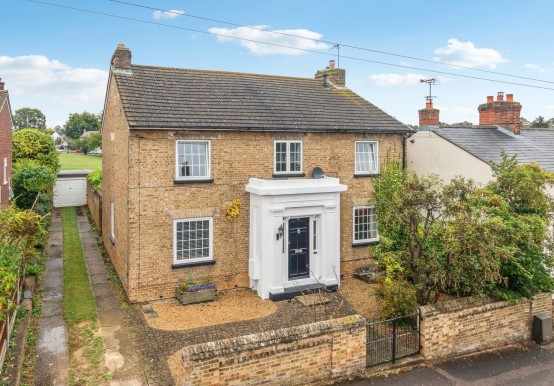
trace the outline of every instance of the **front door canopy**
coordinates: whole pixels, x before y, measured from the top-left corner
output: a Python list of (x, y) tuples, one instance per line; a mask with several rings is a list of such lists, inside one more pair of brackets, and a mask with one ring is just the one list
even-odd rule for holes
[(266, 179), (250, 178), (245, 191), (261, 196), (268, 196), (287, 195), (321, 193), (333, 193), (342, 192), (347, 190), (347, 186), (340, 183), (339, 178), (326, 177), (315, 179), (305, 178), (299, 179)]

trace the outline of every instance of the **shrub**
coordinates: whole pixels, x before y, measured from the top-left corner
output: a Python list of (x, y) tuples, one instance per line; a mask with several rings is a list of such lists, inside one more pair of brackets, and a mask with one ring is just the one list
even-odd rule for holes
[(0, 239), (0, 313), (0, 321), (4, 321), (6, 316), (10, 313), (16, 305), (11, 299), (16, 288), (20, 274), (21, 266), (23, 258), (23, 254), (22, 247), (17, 244), (11, 244), (8, 240)]
[(101, 168), (97, 168), (92, 172), (87, 175), (87, 179), (90, 184), (95, 188), (101, 190), (102, 188), (102, 170)]
[(55, 172), (59, 171), (60, 166), (58, 154), (56, 150), (54, 140), (48, 135), (35, 129), (22, 129), (13, 133), (13, 162), (16, 163), (24, 159), (34, 160), (39, 164), (49, 167)]
[(35, 161), (23, 160), (18, 163), (14, 169), (13, 180), (13, 184), (15, 200), (17, 206), (22, 209), (31, 209), (36, 198), (39, 192), (43, 192), (53, 187), (56, 180), (56, 173), (49, 167), (39, 164), (38, 165)]
[(401, 279), (392, 280), (390, 279), (385, 279), (377, 289), (376, 294), (379, 301), (381, 312), (381, 316), (388, 319), (412, 314), (418, 306), (417, 298), (416, 298), (414, 286), (405, 280)]

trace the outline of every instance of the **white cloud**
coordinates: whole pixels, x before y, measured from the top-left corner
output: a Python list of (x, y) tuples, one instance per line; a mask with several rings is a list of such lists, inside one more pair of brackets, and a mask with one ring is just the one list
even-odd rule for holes
[(550, 110), (554, 110), (554, 104), (552, 105), (548, 105), (547, 104), (546, 109)]
[(524, 68), (540, 73), (547, 73), (553, 71), (553, 69), (551, 68), (544, 67), (536, 64), (530, 63), (526, 63), (524, 66)]
[[(218, 36), (217, 38), (220, 43), (233, 42), (237, 42), (242, 46), (246, 48), (252, 53), (256, 55), (300, 55), (305, 52), (297, 49), (322, 50), (331, 48), (328, 44), (314, 41), (308, 39), (313, 39), (317, 40), (322, 38), (322, 34), (304, 29), (274, 30), (280, 34), (264, 31), (269, 26), (261, 25), (252, 27), (239, 27), (235, 29), (219, 28), (210, 28), (208, 32), (224, 36)], [(293, 47), (298, 49), (275, 46), (277, 45)], [(246, 40), (238, 40), (233, 38), (248, 39)], [(293, 36), (282, 35), (282, 34), (295, 35)], [(271, 44), (257, 43), (263, 42)]]
[(101, 111), (104, 99), (109, 72), (94, 68), (74, 68), (57, 60), (53, 60), (43, 55), (29, 55), (16, 57), (0, 56), (0, 73), (10, 95), (10, 100), (13, 110), (23, 107), (39, 108), (47, 117), (47, 126), (63, 125), (70, 113), (88, 111), (96, 113)]
[(375, 74), (370, 76), (370, 81), (375, 84), (379, 86), (400, 86), (413, 85), (420, 84), (420, 79), (427, 79), (428, 77), (424, 75), (411, 73), (406, 74), (388, 73), (386, 74)]
[(485, 66), (491, 69), (495, 69), (499, 63), (500, 64), (508, 61), (497, 51), (491, 48), (478, 48), (470, 41), (466, 42), (462, 42), (455, 38), (450, 38), (446, 46), (438, 48), (433, 53), (439, 56), (434, 58), (435, 61), (464, 66), (473, 68), (481, 66)]
[(174, 19), (181, 15), (185, 14), (185, 12), (181, 10), (171, 10), (167, 11), (155, 10), (152, 15), (155, 20), (169, 20)]

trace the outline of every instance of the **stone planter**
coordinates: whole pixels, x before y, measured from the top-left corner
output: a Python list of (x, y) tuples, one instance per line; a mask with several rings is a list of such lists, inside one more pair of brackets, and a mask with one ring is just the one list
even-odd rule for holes
[(211, 301), (215, 300), (216, 296), (216, 288), (208, 289), (204, 289), (192, 292), (188, 291), (183, 291), (178, 287), (176, 290), (176, 296), (179, 301), (182, 305), (192, 304), (202, 302)]

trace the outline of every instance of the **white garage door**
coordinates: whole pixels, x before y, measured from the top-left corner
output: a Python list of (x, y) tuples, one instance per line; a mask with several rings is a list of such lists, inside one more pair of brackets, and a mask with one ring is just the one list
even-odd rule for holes
[(81, 206), (86, 204), (86, 177), (67, 177), (61, 178), (59, 176), (54, 187), (54, 200), (53, 198), (54, 207)]

